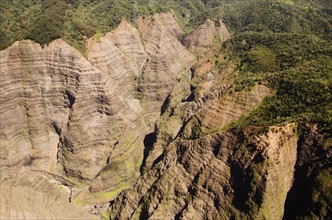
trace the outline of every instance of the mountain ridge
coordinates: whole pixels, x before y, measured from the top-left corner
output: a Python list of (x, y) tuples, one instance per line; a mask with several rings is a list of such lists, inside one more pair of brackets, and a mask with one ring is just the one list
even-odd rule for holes
[[(1, 186), (12, 193), (1, 192), (1, 215), (11, 218), (49, 217), (56, 218), (70, 212), (65, 206), (74, 207), (73, 217), (95, 218), (87, 213), (106, 219), (189, 218), (273, 218), (328, 217), (331, 213), (331, 185), (329, 181), (331, 174), (331, 78), (331, 41), (324, 31), (297, 34), (286, 30), (257, 31), (256, 26), (245, 25), (249, 30), (239, 28), (237, 34), (230, 19), (217, 19), (212, 15), (188, 34), (176, 24), (178, 12), (155, 14), (153, 6), (149, 6), (154, 15), (137, 17), (135, 26), (124, 19), (117, 28), (104, 35), (100, 33), (85, 40), (86, 52), (59, 39), (43, 46), (28, 40), (17, 42), (0, 52), (1, 78), (1, 123), (0, 128)], [(285, 3), (273, 3), (271, 11), (282, 9)], [(32, 209), (30, 201), (36, 201), (42, 209)], [(45, 206), (44, 195), (51, 201), (50, 208)], [(18, 209), (16, 204), (24, 204), (24, 208)], [(295, 200), (298, 196), (303, 198), (300, 203)], [(260, 17), (251, 24), (262, 22)], [(261, 1), (253, 1), (254, 5), (260, 5)]]

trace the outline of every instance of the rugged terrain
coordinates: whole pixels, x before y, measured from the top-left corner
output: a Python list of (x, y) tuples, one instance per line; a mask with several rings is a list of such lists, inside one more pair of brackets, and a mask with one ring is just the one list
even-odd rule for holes
[[(124, 20), (118, 28), (101, 39), (90, 39), (87, 43), (87, 59), (62, 40), (56, 40), (44, 48), (31, 41), (21, 41), (1, 52), (1, 107), (1, 164), (3, 168), (14, 170), (27, 167), (33, 172), (38, 172), (57, 177), (68, 186), (81, 186), (73, 195), (73, 201), (79, 203), (103, 204), (116, 195), (119, 190), (129, 187), (137, 178), (143, 157), (144, 146), (143, 141), (145, 135), (153, 131), (155, 122), (160, 112), (161, 105), (178, 80), (186, 74), (195, 61), (195, 57), (185, 49), (177, 39), (181, 31), (170, 14), (162, 14), (138, 21), (139, 31)], [(2, 177), (12, 174), (7, 172)], [(89, 189), (82, 187), (89, 185)]]
[[(327, 218), (332, 215), (331, 116), (332, 43), (327, 34), (330, 26), (303, 35), (287, 31), (278, 33), (244, 31), (240, 33), (228, 31), (236, 26), (232, 17), (221, 18), (212, 12), (210, 17), (199, 17), (200, 24), (185, 32), (177, 10), (171, 12), (140, 16), (133, 21), (123, 19), (115, 29), (103, 35), (99, 33), (84, 38), (84, 51), (71, 40), (56, 39), (44, 45), (30, 40), (19, 40), (0, 52), (0, 160), (0, 177), (1, 219), (214, 219), (262, 219)], [(295, 16), (294, 27), (299, 19)]]

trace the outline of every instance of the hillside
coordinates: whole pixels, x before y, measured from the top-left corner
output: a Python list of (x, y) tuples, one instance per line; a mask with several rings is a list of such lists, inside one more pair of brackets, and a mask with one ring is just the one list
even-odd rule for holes
[(42, 44), (46, 44), (60, 37), (80, 50), (84, 50), (83, 40), (94, 35), (102, 35), (113, 29), (124, 19), (134, 22), (139, 15), (149, 15), (160, 12), (173, 11), (180, 26), (188, 33), (202, 24), (208, 18), (216, 18), (224, 20), (232, 33), (237, 34), (246, 31), (254, 31), (263, 32), (267, 31), (278, 32), (286, 32), (310, 34), (312, 33), (326, 39), (331, 39), (331, 3), (327, 0), (280, 0), (276, 1), (256, 0), (196, 0), (192, 1), (188, 0), (179, 1), (175, 0), (164, 1), (160, 0), (149, 1), (145, 0), (98, 0), (94, 1), (86, 0), (1, 0), (0, 5), (0, 49), (7, 47), (17, 40), (30, 39)]
[(328, 0), (185, 0), (181, 1), (115, 0), (1, 0), (0, 5), (0, 65), (1, 107), (0, 116), (1, 200), (0, 217), (12, 219), (199, 219), (326, 219), (332, 215), (332, 160), (332, 3)]

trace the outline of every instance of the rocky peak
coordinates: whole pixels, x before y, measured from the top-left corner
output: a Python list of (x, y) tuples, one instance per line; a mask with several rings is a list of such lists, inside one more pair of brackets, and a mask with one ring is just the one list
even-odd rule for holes
[(195, 53), (205, 52), (208, 48), (212, 45), (216, 31), (215, 23), (213, 20), (209, 19), (205, 21), (205, 23), (200, 26), (195, 30), (191, 33), (184, 37), (183, 41), (182, 41), (185, 46), (190, 49)]
[[(204, 24), (201, 25), (195, 30), (189, 34), (183, 37), (182, 42), (188, 49), (194, 53), (194, 54), (199, 55), (206, 53), (215, 44), (220, 44), (229, 39), (230, 36), (227, 28), (223, 21), (219, 20), (220, 21), (216, 21), (210, 19), (207, 19)], [(215, 26), (215, 22), (218, 22), (219, 25)]]
[(113, 32), (109, 32), (109, 33), (105, 35), (105, 38), (111, 39), (109, 40), (114, 43), (114, 45), (120, 49), (121, 51), (130, 56), (135, 60), (140, 68), (142, 68), (143, 67), (145, 63), (147, 58), (147, 54), (145, 51), (141, 37), (139, 31), (128, 22), (124, 19), (120, 24)]
[(301, 179), (309, 178), (306, 171), (307, 163), (319, 162), (316, 169), (328, 169), (328, 148), (323, 143), (320, 150), (325, 158), (315, 158), (312, 146), (320, 142), (318, 128), (311, 127), (309, 137), (299, 141), (296, 123), (291, 123), (277, 126), (232, 128), (234, 124), (241, 122), (242, 117), (256, 109), (271, 92), (265, 83), (254, 83), (250, 89), (239, 91), (232, 86), (239, 72), (236, 61), (231, 61), (219, 68), (214, 65), (223, 58), (215, 48), (231, 37), (224, 23), (208, 19), (193, 32), (182, 38), (184, 34), (171, 13), (162, 13), (151, 16), (140, 16), (135, 25), (123, 20), (117, 28), (103, 36), (95, 36), (86, 42), (86, 57), (62, 40), (58, 39), (43, 47), (29, 40), (15, 42), (12, 46), (0, 52), (0, 159), (0, 173), (1, 198), (0, 215), (5, 218), (77, 218), (94, 219), (96, 214), (103, 218), (118, 219), (268, 219), (282, 219), (285, 212), (289, 217), (292, 213), (289, 207), (294, 207), (294, 191), (301, 189)]
[(228, 30), (225, 24), (222, 20), (219, 20), (220, 28), (219, 26), (219, 31), (221, 42), (223, 42), (229, 39), (230, 37), (229, 31)]
[(144, 148), (143, 141), (145, 135), (153, 131), (155, 122), (160, 114), (160, 109), (166, 97), (181, 77), (182, 73), (191, 67), (195, 59), (177, 39), (182, 32), (171, 14), (159, 14), (152, 17), (138, 20), (138, 30), (125, 20), (113, 31), (100, 38), (95, 37), (87, 41), (87, 59), (76, 50), (62, 40), (55, 40), (43, 48), (38, 44), (28, 41), (17, 42), (1, 52), (1, 153), (1, 169), (7, 169), (4, 176), (9, 176), (27, 166), (41, 175), (52, 175), (67, 185), (74, 187), (71, 201), (76, 203), (93, 204), (104, 204), (124, 188), (128, 188), (137, 178), (143, 157)]

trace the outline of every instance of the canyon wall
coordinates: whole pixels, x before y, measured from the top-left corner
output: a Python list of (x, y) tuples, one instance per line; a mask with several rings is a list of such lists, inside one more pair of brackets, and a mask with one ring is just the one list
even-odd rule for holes
[(239, 73), (236, 62), (231, 61), (217, 69), (215, 65), (223, 42), (231, 37), (223, 21), (209, 19), (190, 34), (185, 34), (177, 24), (171, 12), (137, 18), (135, 25), (123, 20), (117, 28), (103, 36), (95, 36), (85, 42), (86, 54), (82, 54), (61, 39), (55, 40), (48, 45), (42, 46), (29, 40), (18, 41), (8, 48), (0, 52), (0, 154), (1, 218), (86, 219), (255, 219), (280, 219), (293, 214), (289, 207), (294, 207), (294, 192), (302, 188), (298, 182), (299, 171), (309, 159), (303, 157), (305, 146), (313, 145), (309, 139), (299, 142), (297, 123), (290, 123), (277, 126), (236, 128), (236, 123), (259, 106), (272, 92), (265, 83), (257, 83), (249, 89), (239, 91), (234, 88), (234, 80)]

